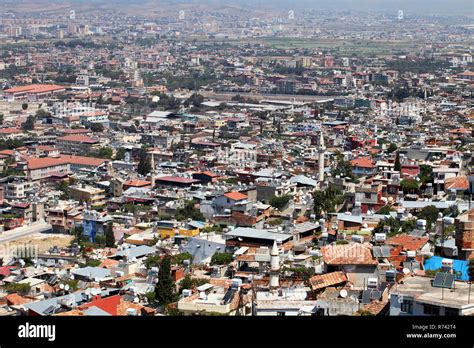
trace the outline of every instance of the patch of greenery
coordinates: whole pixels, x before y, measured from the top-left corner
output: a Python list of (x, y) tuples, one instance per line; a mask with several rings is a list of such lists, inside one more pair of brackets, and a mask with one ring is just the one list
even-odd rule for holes
[(281, 209), (284, 208), (293, 197), (292, 195), (284, 195), (280, 196), (275, 196), (270, 199), (269, 204), (273, 207), (277, 209)]
[(232, 253), (223, 252), (223, 253), (216, 252), (211, 258), (211, 260), (210, 264), (213, 265), (226, 265), (230, 264), (233, 260), (233, 256)]

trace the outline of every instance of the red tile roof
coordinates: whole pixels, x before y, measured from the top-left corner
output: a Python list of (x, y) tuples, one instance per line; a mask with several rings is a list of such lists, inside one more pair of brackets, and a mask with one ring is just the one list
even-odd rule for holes
[(387, 244), (400, 246), (405, 250), (411, 250), (415, 251), (420, 249), (428, 242), (429, 238), (427, 237), (418, 237), (412, 236), (405, 234), (401, 235), (399, 235), (392, 237), (387, 240)]
[(172, 182), (179, 183), (195, 183), (200, 181), (198, 180), (188, 178), (173, 176), (164, 176), (162, 177), (157, 178), (157, 180), (162, 181)]
[(107, 161), (107, 159), (98, 158), (92, 157), (79, 156), (69, 155), (61, 155), (61, 158), (65, 160), (68, 163), (74, 165), (80, 165), (84, 166), (97, 167), (101, 165)]
[(469, 188), (469, 182), (466, 176), (459, 176), (461, 177), (457, 177), (445, 179), (445, 190), (455, 189), (462, 190), (468, 190)]
[(1, 128), (0, 130), (0, 134), (18, 134), (22, 132), (22, 130), (17, 128)]
[(151, 183), (150, 181), (140, 180), (136, 179), (138, 180), (130, 180), (125, 182), (124, 185), (126, 186), (137, 187), (141, 187), (150, 185)]
[(369, 157), (360, 157), (356, 159), (350, 161), (351, 165), (355, 167), (368, 168), (374, 168), (375, 166), (375, 164), (373, 160)]
[(373, 259), (370, 247), (357, 243), (352, 244), (332, 245), (321, 248), (322, 253), (324, 262), (329, 265), (373, 265), (377, 264), (377, 261)]
[(99, 143), (99, 141), (88, 136), (78, 135), (68, 135), (66, 136), (65, 136), (57, 138), (58, 141), (79, 142), (82, 143), (94, 144)]
[(248, 196), (239, 192), (231, 192), (224, 194), (224, 196), (230, 199), (237, 201), (247, 199)]
[(29, 170), (32, 170), (57, 166), (69, 164), (86, 166), (97, 167), (104, 163), (107, 160), (103, 159), (90, 157), (63, 155), (59, 157), (47, 157), (41, 158), (31, 157), (27, 158), (27, 166)]
[(65, 87), (57, 85), (51, 84), (50, 85), (46, 84), (30, 84), (32, 85), (22, 86), (16, 87), (8, 89), (3, 92), (8, 93), (20, 93), (24, 92), (31, 93), (43, 93), (66, 89), (65, 88)]
[(347, 279), (346, 275), (342, 272), (338, 271), (339, 272), (333, 272), (321, 275), (316, 275), (310, 278), (309, 280), (312, 290), (322, 289), (323, 288), (334, 285), (342, 283), (347, 281)]
[(42, 158), (30, 157), (31, 158), (27, 158), (27, 167), (29, 170), (33, 170), (57, 166), (66, 165), (67, 163), (63, 158), (59, 158), (47, 157)]

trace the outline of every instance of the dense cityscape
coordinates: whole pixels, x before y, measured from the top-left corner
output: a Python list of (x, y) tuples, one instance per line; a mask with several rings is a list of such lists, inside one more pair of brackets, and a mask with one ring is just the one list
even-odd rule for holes
[(474, 114), (471, 107), (474, 81), (472, 8), (463, 15), (436, 15), (403, 11), (367, 11), (278, 8), (172, 3), (159, 6), (148, 1), (117, 5), (65, 2), (1, 1), (0, 20), (0, 316), (474, 316), (474, 292), (471, 298), (471, 282), (474, 277), (474, 170)]

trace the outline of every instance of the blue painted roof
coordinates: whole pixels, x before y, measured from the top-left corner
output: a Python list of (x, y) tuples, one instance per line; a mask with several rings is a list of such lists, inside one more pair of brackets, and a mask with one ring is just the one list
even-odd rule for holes
[[(453, 268), (455, 272), (460, 272), (462, 276), (456, 276), (456, 279), (465, 281), (469, 281), (468, 270), (469, 265), (467, 260), (453, 260)], [(447, 258), (436, 256), (434, 256), (425, 261), (424, 266), (425, 270), (439, 270), (442, 266), (442, 260)]]

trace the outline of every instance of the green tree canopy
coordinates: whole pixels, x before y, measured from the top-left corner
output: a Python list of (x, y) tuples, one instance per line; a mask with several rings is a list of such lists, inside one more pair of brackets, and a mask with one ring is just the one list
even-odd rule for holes
[(273, 207), (279, 209), (281, 209), (285, 207), (292, 198), (292, 195), (284, 195), (280, 196), (275, 196), (270, 199), (269, 204)]
[(167, 305), (171, 303), (176, 300), (176, 295), (174, 289), (174, 282), (171, 273), (171, 262), (169, 257), (165, 257), (162, 261), (159, 269), (158, 276), (158, 282), (155, 289), (156, 300), (162, 305)]
[(233, 259), (233, 257), (232, 253), (223, 252), (223, 253), (216, 252), (211, 258), (211, 260), (210, 264), (213, 265), (227, 265), (231, 263)]
[(115, 239), (113, 229), (113, 224), (111, 221), (107, 226), (107, 228), (105, 234), (105, 243), (106, 247), (110, 247), (111, 248), (115, 246)]
[(141, 175), (146, 176), (151, 170), (151, 161), (147, 153), (146, 147), (142, 147), (140, 150), (139, 157), (139, 161), (137, 169), (137, 172)]

